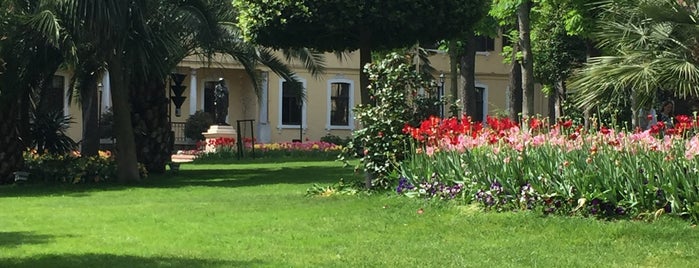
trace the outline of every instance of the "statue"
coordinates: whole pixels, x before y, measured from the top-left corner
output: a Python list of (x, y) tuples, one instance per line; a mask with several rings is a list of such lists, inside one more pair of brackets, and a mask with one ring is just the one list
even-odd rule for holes
[(215, 87), (214, 92), (214, 98), (215, 118), (214, 120), (216, 125), (228, 125), (226, 122), (226, 118), (228, 114), (229, 94), (228, 88), (225, 86), (225, 82), (223, 78), (220, 78), (218, 83)]

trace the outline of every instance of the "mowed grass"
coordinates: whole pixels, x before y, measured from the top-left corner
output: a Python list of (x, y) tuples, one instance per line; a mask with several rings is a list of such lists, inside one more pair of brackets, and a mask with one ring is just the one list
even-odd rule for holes
[[(183, 164), (178, 175), (158, 176), (135, 186), (105, 185), (50, 186), (30, 185), (0, 187), (0, 267), (699, 267), (699, 233), (687, 221), (665, 218), (653, 223), (622, 221), (610, 222), (591, 219), (540, 216), (534, 213), (482, 213), (471, 208), (436, 202), (409, 199), (389, 194), (376, 194), (369, 196), (304, 197), (305, 190), (314, 183), (325, 185), (356, 177), (351, 170), (334, 161), (311, 161), (276, 163), (255, 161), (243, 164)], [(420, 208), (425, 210), (421, 215), (415, 212)]]

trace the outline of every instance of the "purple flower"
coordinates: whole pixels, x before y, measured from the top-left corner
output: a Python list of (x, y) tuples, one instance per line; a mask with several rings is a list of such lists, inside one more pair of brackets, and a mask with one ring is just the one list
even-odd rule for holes
[(625, 213), (626, 213), (624, 208), (620, 206), (619, 205), (616, 209), (616, 211), (615, 211), (617, 215), (625, 215)]
[(498, 194), (502, 193), (503, 189), (502, 186), (499, 182), (495, 181), (492, 183), (491, 184), (490, 189)]

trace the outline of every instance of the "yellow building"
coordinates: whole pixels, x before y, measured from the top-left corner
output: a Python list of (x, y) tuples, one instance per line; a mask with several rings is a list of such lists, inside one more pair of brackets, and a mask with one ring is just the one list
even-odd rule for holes
[[(285, 89), (285, 80), (261, 66), (262, 78), (259, 98), (242, 66), (229, 57), (219, 57), (209, 64), (196, 57), (185, 58), (174, 71), (186, 75), (183, 85), (187, 87), (183, 94), (186, 98), (178, 115), (171, 104), (171, 119), (176, 135), (176, 144), (193, 143), (183, 138), (184, 123), (189, 116), (200, 110), (213, 112), (213, 89), (220, 77), (224, 79), (229, 91), (229, 108), (227, 122), (235, 128), (239, 120), (255, 120), (243, 123), (238, 131), (245, 137), (249, 137), (252, 130), (257, 141), (262, 143), (290, 141), (297, 139), (316, 141), (328, 134), (344, 137), (349, 136), (359, 125), (354, 119), (352, 108), (360, 101), (359, 76), (359, 55), (356, 51), (339, 61), (334, 54), (326, 54), (326, 73), (316, 78), (303, 68), (301, 62), (291, 62), (290, 64), (305, 88), (306, 98), (302, 107), (293, 105), (296, 101), (295, 96)], [(510, 67), (504, 63), (501, 55), (502, 39), (481, 38), (476, 59), (476, 85), (482, 97), (482, 120), (488, 115), (503, 114), (506, 110), (508, 105), (506, 96)], [(64, 99), (64, 114), (73, 116), (75, 122), (69, 130), (69, 135), (76, 141), (80, 141), (82, 131), (80, 110), (78, 105), (71, 105)], [(445, 73), (445, 93), (450, 88), (449, 59), (447, 53), (438, 53), (429, 60), (438, 74)], [(111, 106), (109, 78), (105, 75), (100, 85), (101, 106), (100, 111), (104, 111)], [(535, 113), (547, 115), (547, 101), (538, 89), (535, 99)], [(69, 72), (58, 72), (54, 83), (56, 88), (63, 86), (64, 92), (68, 90), (70, 76)]]

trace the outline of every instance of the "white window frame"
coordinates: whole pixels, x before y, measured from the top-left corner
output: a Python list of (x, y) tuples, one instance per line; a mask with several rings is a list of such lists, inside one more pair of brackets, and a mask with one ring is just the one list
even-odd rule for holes
[[(283, 91), (283, 83), (287, 81), (280, 77), (278, 87), (279, 85), (278, 98), (278, 114), (277, 121), (278, 119), (277, 129), (298, 129), (300, 125), (288, 125), (282, 124), (282, 113)], [(307, 129), (307, 98), (308, 98), (307, 93), (307, 80), (299, 77), (296, 77), (297, 80), (302, 83), (304, 96), (307, 96), (303, 99), (301, 124), (303, 129)]]
[[(327, 96), (326, 103), (327, 101), (326, 118), (326, 130), (354, 130), (354, 116), (353, 112), (354, 102), (354, 81), (347, 79), (331, 79), (327, 81)], [(349, 97), (348, 106), (349, 110), (348, 119), (348, 126), (336, 125), (331, 125), (332, 95), (332, 83), (344, 83), (349, 84)]]

